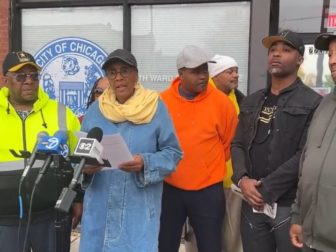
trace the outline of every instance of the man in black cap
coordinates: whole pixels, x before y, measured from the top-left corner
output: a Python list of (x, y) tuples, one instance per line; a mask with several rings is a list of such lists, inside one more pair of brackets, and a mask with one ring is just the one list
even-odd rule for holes
[[(336, 203), (335, 199), (336, 189), (335, 185), (336, 177), (335, 167), (336, 161), (336, 138), (335, 134), (336, 120), (336, 91), (334, 88), (333, 92), (324, 98), (315, 113), (308, 132), (307, 140), (300, 165), (300, 178), (295, 202), (292, 207), (292, 225), (290, 231), (290, 236), (294, 246), (301, 248), (306, 252), (327, 251), (336, 251), (336, 217), (335, 213)], [(336, 83), (336, 34), (325, 33), (318, 36), (315, 41), (315, 48), (324, 51), (329, 51), (329, 66), (334, 83)]]
[[(80, 129), (79, 121), (69, 108), (49, 98), (47, 94), (39, 87), (39, 74), (40, 68), (36, 63), (32, 55), (23, 51), (9, 52), (3, 62), (4, 86), (0, 91), (0, 116), (1, 120), (0, 133), (0, 197), (1, 201), (0, 208), (0, 251), (43, 251), (54, 252), (70, 250), (70, 241), (71, 221), (67, 215), (61, 214), (57, 215), (54, 209), (56, 201), (63, 186), (67, 186), (72, 177), (70, 171), (67, 176), (63, 175), (59, 181), (50, 167), (44, 175), (33, 194), (32, 188), (43, 161), (37, 160), (32, 168), (28, 170), (28, 157), (15, 157), (10, 150), (17, 152), (26, 151), (32, 152), (40, 134), (41, 136), (53, 135), (57, 130), (76, 131)], [(73, 135), (69, 134), (69, 140), (70, 150), (75, 147), (76, 140)], [(59, 235), (56, 241), (56, 224), (58, 224)], [(76, 205), (80, 210), (81, 205)], [(78, 218), (74, 221), (78, 223)]]
[(291, 244), (288, 233), (290, 224), (290, 207), (294, 200), (297, 187), (299, 160), (306, 138), (307, 130), (314, 112), (320, 101), (321, 97), (308, 87), (304, 85), (297, 75), (298, 69), (303, 61), (304, 45), (298, 34), (291, 31), (285, 30), (274, 36), (265, 37), (262, 41), (263, 45), (268, 49), (268, 71), (271, 76), (271, 84), (259, 91), (246, 97), (243, 101), (240, 108), (239, 124), (231, 148), (233, 167), (233, 181), (241, 190), (246, 201), (243, 202), (241, 218), (241, 230), (244, 252), (288, 252), (301, 251)]

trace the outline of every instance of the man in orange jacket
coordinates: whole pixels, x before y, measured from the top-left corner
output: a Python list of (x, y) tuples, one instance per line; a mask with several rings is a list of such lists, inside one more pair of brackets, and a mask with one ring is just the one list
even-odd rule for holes
[(225, 208), (225, 198), (222, 184), (226, 171), (226, 162), (230, 156), (230, 145), (237, 123), (237, 116), (234, 106), (227, 96), (214, 87), (208, 85), (209, 81), (208, 63), (212, 63), (208, 54), (201, 48), (194, 46), (186, 46), (177, 57), (177, 67), (179, 76), (173, 80), (172, 85), (162, 93), (161, 97), (166, 105), (173, 120), (184, 155), (175, 172), (165, 179), (162, 202), (161, 225), (159, 239), (159, 252), (178, 252), (183, 224), (188, 217), (196, 235), (198, 251), (203, 252), (208, 251), (221, 252), (221, 230)]
[[(242, 198), (231, 189), (232, 182), (231, 177), (233, 173), (231, 158), (226, 163), (226, 167), (227, 171), (224, 180), (224, 191), (226, 203), (226, 206), (222, 231), (222, 252), (243, 252), (240, 231), (240, 221)], [(209, 68), (210, 84), (214, 85), (219, 90), (223, 92), (232, 102), (236, 110), (237, 114), (239, 114), (239, 106), (245, 95), (238, 90), (238, 81), (239, 77), (238, 70), (238, 64), (235, 59), (229, 56), (219, 55), (215, 55), (211, 60), (216, 62), (216, 64), (209, 64)], [(187, 223), (185, 237), (185, 246), (186, 252), (198, 252), (197, 248), (196, 239), (192, 227)]]

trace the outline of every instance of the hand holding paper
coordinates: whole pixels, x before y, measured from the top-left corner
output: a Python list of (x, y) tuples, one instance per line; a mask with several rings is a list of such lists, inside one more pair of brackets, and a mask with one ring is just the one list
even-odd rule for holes
[(104, 135), (102, 142), (101, 142), (104, 148), (103, 154), (103, 158), (108, 159), (109, 163), (110, 161), (111, 167), (105, 167), (104, 170), (107, 169), (114, 169), (119, 168), (119, 165), (126, 162), (134, 160), (133, 159), (133, 157), (128, 148), (127, 144), (119, 133), (111, 135)]
[(119, 168), (124, 171), (129, 172), (138, 172), (142, 170), (144, 166), (144, 161), (142, 156), (140, 155), (134, 155), (134, 160), (126, 162), (123, 163), (119, 165)]
[[(118, 132), (117, 134), (109, 135), (103, 135), (103, 140), (102, 138), (101, 143), (103, 146), (102, 159), (106, 159), (110, 162), (111, 166), (112, 167), (104, 167), (103, 170), (110, 169), (114, 169), (119, 168), (119, 165), (126, 162), (132, 161), (134, 160), (132, 155), (130, 152), (126, 143), (122, 137)], [(87, 136), (86, 135), (86, 133), (82, 132), (78, 132), (75, 134), (79, 137)]]
[[(266, 203), (261, 210), (257, 210), (254, 208), (253, 207), (253, 212), (256, 213), (261, 213), (265, 214), (271, 218), (273, 219), (276, 217), (277, 209), (277, 203), (272, 203), (274, 204), (270, 205)], [(232, 192), (233, 192), (241, 197), (243, 200), (247, 201), (242, 192), (241, 189), (234, 184), (232, 184), (231, 187)]]
[(274, 203), (270, 205), (266, 203), (263, 208), (262, 210), (257, 210), (253, 208), (253, 212), (256, 213), (261, 213), (266, 215), (273, 219), (275, 219), (277, 211), (277, 203)]

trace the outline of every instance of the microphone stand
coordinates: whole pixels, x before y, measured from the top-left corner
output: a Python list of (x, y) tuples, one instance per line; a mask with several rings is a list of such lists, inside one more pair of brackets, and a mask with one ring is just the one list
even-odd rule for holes
[[(71, 161), (65, 160), (62, 156), (54, 154), (50, 155), (47, 158), (45, 153), (39, 153), (36, 157), (37, 160), (46, 160), (43, 166), (40, 170), (35, 181), (34, 186), (36, 187), (40, 182), (52, 162), (54, 164), (49, 168), (53, 168), (54, 170), (56, 185), (56, 190), (58, 196), (61, 192), (64, 185), (60, 185), (59, 182), (60, 180), (64, 181), (69, 175), (73, 176), (73, 169), (71, 165)], [(56, 209), (55, 214), (55, 220), (54, 224), (55, 232), (55, 251), (60, 252), (69, 252), (70, 248), (71, 222), (72, 218), (69, 218), (69, 214), (63, 212)], [(13, 156), (20, 158), (29, 158), (31, 155), (31, 153), (26, 151), (19, 151), (19, 153), (13, 150), (10, 150)], [(64, 182), (69, 183), (70, 182)]]
[(87, 157), (75, 156), (68, 156), (68, 158), (72, 164), (73, 163), (79, 164), (78, 165), (74, 172), (73, 178), (70, 183), (68, 187), (63, 188), (63, 189), (55, 205), (55, 209), (62, 212), (69, 212), (71, 206), (77, 194), (77, 192), (75, 189), (81, 174), (82, 174), (82, 169), (80, 168), (83, 168), (85, 164), (94, 165), (98, 165), (107, 167), (111, 167), (111, 165), (108, 160), (103, 160), (103, 164), (100, 164), (96, 159)]
[[(56, 194), (59, 196), (64, 185), (58, 183), (62, 180), (65, 180), (67, 176), (72, 175), (73, 171), (71, 164), (60, 155), (54, 154), (46, 156), (46, 154), (39, 154), (36, 159), (45, 160), (44, 165), (41, 167), (34, 184), (34, 187), (37, 187), (44, 175), (48, 169), (53, 170), (55, 178), (56, 188)], [(60, 252), (67, 252), (70, 250), (71, 222), (72, 218), (70, 217), (71, 213), (63, 213), (56, 210), (55, 213), (55, 219), (54, 223), (55, 233), (55, 251)], [(32, 198), (35, 195), (31, 195)]]
[[(54, 224), (55, 232), (55, 251), (60, 252), (68, 252), (70, 248), (70, 243), (71, 243), (70, 239), (71, 233), (71, 223), (72, 219), (71, 217), (71, 213), (67, 213), (61, 212), (56, 209), (55, 214), (55, 220)], [(61, 156), (59, 155), (54, 155), (53, 158), (53, 162), (55, 170), (56, 176), (61, 176), (61, 180), (63, 176), (67, 176), (62, 173), (63, 169), (71, 164)], [(58, 183), (59, 180), (56, 178), (57, 195), (60, 195), (63, 186)]]

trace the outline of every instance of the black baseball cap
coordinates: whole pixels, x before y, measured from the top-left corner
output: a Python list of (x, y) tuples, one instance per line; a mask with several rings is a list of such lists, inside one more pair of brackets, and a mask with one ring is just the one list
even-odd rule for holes
[(7, 72), (15, 72), (22, 68), (23, 66), (30, 65), (34, 66), (39, 72), (41, 69), (36, 63), (34, 57), (30, 54), (26, 52), (22, 51), (17, 51), (15, 52), (9, 52), (6, 56), (3, 63), (3, 67), (2, 71), (4, 76)]
[(137, 68), (137, 62), (133, 54), (130, 54), (132, 53), (128, 51), (123, 49), (118, 49), (110, 53), (102, 66), (102, 69), (105, 70), (110, 63), (114, 61), (122, 61), (129, 65), (134, 67)]
[(262, 43), (265, 47), (269, 49), (275, 42), (279, 42), (280, 41), (284, 42), (288, 44), (297, 50), (302, 56), (304, 55), (305, 47), (303, 41), (299, 35), (299, 34), (289, 30), (284, 30), (275, 35), (266, 37), (262, 40)]
[(315, 40), (314, 45), (315, 48), (320, 50), (324, 50), (328, 51), (329, 49), (329, 45), (332, 40), (336, 39), (336, 33), (323, 33), (318, 36), (317, 36)]

